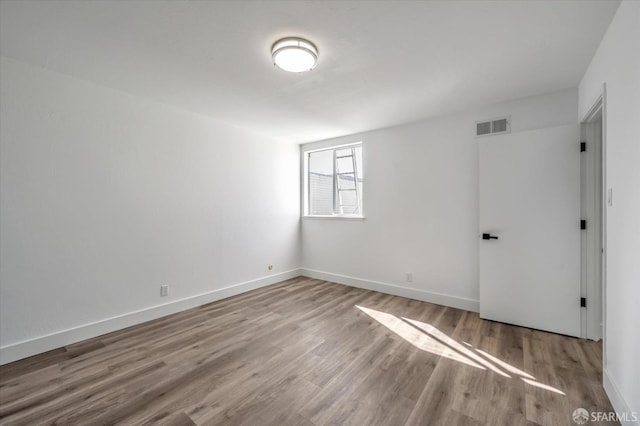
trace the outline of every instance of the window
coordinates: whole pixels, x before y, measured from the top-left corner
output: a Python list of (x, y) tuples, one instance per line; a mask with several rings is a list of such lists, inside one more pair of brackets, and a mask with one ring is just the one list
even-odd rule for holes
[(363, 213), (362, 205), (363, 179), (362, 144), (359, 143), (306, 152), (305, 177), (305, 186), (306, 190), (305, 197), (305, 216), (336, 217), (362, 217)]

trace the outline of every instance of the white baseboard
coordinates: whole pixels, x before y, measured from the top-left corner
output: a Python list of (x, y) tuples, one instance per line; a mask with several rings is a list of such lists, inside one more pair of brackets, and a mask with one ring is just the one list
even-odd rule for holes
[(229, 286), (209, 292), (174, 301), (91, 323), (21, 342), (5, 346), (0, 348), (0, 365), (11, 362), (108, 333), (195, 307), (199, 306), (292, 278), (298, 277), (301, 273), (299, 269), (292, 270)]
[[(623, 425), (629, 425), (640, 426), (640, 412), (633, 412), (621, 394), (615, 381), (610, 376), (606, 367), (603, 371), (603, 386), (609, 398), (615, 412), (622, 416), (621, 423)], [(635, 421), (633, 420), (635, 415)]]
[(320, 279), (350, 286), (418, 300), (475, 312), (479, 312), (479, 300), (477, 300), (433, 292), (386, 283), (336, 274), (304, 268), (299, 269), (300, 274), (311, 278)]

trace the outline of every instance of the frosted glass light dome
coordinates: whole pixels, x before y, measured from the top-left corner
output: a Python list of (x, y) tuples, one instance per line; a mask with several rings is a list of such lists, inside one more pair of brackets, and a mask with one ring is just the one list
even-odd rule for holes
[(317, 48), (310, 42), (300, 38), (292, 37), (288, 37), (275, 42), (271, 49), (273, 62), (275, 66), (285, 71), (298, 73), (308, 71), (314, 68), (317, 64), (318, 54)]

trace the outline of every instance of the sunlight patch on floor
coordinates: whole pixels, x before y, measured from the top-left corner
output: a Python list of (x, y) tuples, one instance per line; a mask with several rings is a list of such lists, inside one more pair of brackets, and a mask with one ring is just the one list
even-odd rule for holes
[(544, 384), (536, 381), (525, 378), (521, 378), (524, 382), (530, 385), (546, 390), (560, 394), (566, 396), (566, 394), (562, 391), (549, 385)]
[(403, 317), (403, 320), (410, 322), (411, 324), (449, 346), (465, 356), (471, 359), (475, 362), (485, 367), (506, 378), (511, 378), (511, 376), (501, 370), (495, 365), (483, 358), (436, 328), (429, 324)]
[(437, 355), (461, 362), (479, 369), (485, 369), (484, 367), (425, 333), (417, 329), (394, 315), (356, 305), (356, 307), (369, 316), (411, 344), (420, 349)]
[(535, 380), (535, 377), (503, 361), (498, 358), (493, 356), (486, 352), (482, 350), (475, 348), (475, 351), (481, 354), (496, 364), (500, 366), (504, 369), (512, 373), (513, 374), (521, 376), (528, 379)]
[(354, 306), (417, 348), (453, 360), (484, 370), (488, 369), (506, 378), (512, 378), (512, 376), (503, 371), (503, 369), (516, 376), (529, 385), (562, 395), (567, 395), (562, 391), (549, 385), (539, 382), (530, 374), (482, 350), (475, 348), (468, 342), (460, 343), (430, 324), (404, 317), (400, 318), (392, 314), (361, 306)]

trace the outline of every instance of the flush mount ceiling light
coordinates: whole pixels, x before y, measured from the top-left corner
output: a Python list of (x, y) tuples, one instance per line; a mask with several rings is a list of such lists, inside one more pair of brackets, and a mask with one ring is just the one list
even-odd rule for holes
[(304, 39), (295, 37), (289, 37), (278, 40), (274, 43), (271, 50), (274, 65), (283, 70), (290, 72), (294, 72), (298, 73), (308, 71), (315, 67), (318, 59), (318, 51), (314, 44)]

